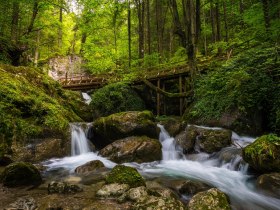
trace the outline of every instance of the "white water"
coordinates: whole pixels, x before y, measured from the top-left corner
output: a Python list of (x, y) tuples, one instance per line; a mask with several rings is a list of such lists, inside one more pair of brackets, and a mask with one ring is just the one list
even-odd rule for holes
[(70, 124), (71, 132), (71, 155), (74, 156), (80, 155), (83, 154), (90, 152), (89, 143), (88, 145), (88, 140), (86, 137), (86, 133), (85, 133), (88, 128), (88, 126), (91, 124), (84, 124), (86, 127), (84, 131), (83, 128), (80, 124)]
[[(238, 154), (233, 156), (228, 162), (221, 162), (222, 153), (234, 150), (238, 150), (239, 146), (245, 147), (244, 146), (254, 141), (254, 138), (245, 137), (241, 137), (234, 133), (233, 132), (232, 138), (234, 145), (226, 148), (216, 155), (210, 155), (205, 153), (201, 153), (192, 155), (188, 155), (183, 160), (181, 150), (176, 147), (174, 139), (166, 131), (163, 126), (159, 125), (161, 131), (159, 139), (162, 144), (163, 160), (160, 162), (146, 163), (142, 164), (130, 163), (126, 164), (137, 168), (142, 173), (146, 175), (151, 175), (157, 177), (165, 175), (175, 177), (182, 179), (195, 179), (218, 188), (222, 191), (229, 195), (233, 210), (273, 210), (280, 209), (280, 199), (270, 197), (257, 193), (255, 187), (250, 181), (253, 177), (247, 174), (247, 164), (242, 164), (242, 157)], [(71, 157), (66, 157), (62, 159), (53, 159), (44, 164), (51, 170), (63, 168), (72, 173), (76, 167), (92, 160), (101, 160), (107, 168), (113, 168), (116, 164), (92, 152), (85, 152), (80, 155)], [(83, 129), (79, 129), (76, 127), (73, 134), (77, 137), (82, 139), (86, 136)]]
[(82, 96), (85, 101), (86, 104), (91, 104), (89, 103), (93, 100), (92, 99), (88, 93), (82, 92)]

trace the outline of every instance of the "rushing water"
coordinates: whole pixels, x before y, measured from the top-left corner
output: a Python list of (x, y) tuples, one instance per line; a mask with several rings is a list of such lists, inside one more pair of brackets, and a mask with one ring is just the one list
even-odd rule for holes
[(88, 93), (82, 92), (82, 96), (86, 104), (91, 104), (89, 103), (93, 100), (92, 99)]
[[(130, 163), (126, 164), (136, 167), (144, 176), (151, 176), (156, 177), (165, 176), (176, 177), (182, 179), (194, 179), (218, 188), (222, 191), (229, 195), (233, 209), (242, 210), (273, 210), (280, 209), (280, 199), (266, 196), (256, 192), (255, 185), (250, 181), (255, 178), (247, 173), (248, 166), (242, 159), (239, 149), (251, 143), (256, 139), (248, 137), (241, 137), (234, 133), (232, 135), (233, 146), (224, 148), (218, 153), (211, 155), (205, 153), (201, 153), (189, 155), (183, 155), (180, 148), (176, 148), (174, 138), (169, 135), (162, 125), (158, 125), (161, 130), (159, 139), (162, 145), (163, 160), (159, 162), (147, 163), (142, 164)], [(76, 167), (85, 163), (91, 160), (101, 160), (107, 168), (113, 168), (116, 164), (102, 157), (97, 155), (97, 153), (89, 152), (85, 131), (87, 129), (83, 129), (75, 124), (72, 127), (72, 145), (75, 156), (70, 157), (66, 157), (62, 159), (52, 159), (44, 164), (51, 170), (56, 170), (62, 168), (72, 173)], [(219, 128), (212, 128), (202, 127), (208, 129), (221, 129)]]

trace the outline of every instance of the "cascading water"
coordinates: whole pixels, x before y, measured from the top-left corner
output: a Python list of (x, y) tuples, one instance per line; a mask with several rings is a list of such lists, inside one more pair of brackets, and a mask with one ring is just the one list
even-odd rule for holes
[(92, 99), (88, 93), (82, 92), (82, 96), (85, 101), (86, 104), (91, 104), (89, 103), (93, 100)]
[[(254, 141), (254, 138), (244, 137), (240, 137), (234, 132), (232, 136), (233, 145), (222, 150), (214, 155), (210, 155), (205, 153), (201, 153), (193, 155), (189, 155), (183, 156), (181, 150), (177, 148), (174, 140), (162, 126), (158, 125), (161, 130), (159, 139), (162, 144), (163, 159), (161, 162), (145, 163), (142, 164), (130, 163), (125, 164), (135, 167), (145, 176), (151, 176), (155, 177), (166, 176), (176, 177), (182, 179), (193, 179), (218, 188), (229, 196), (231, 201), (232, 209), (237, 210), (275, 210), (280, 208), (280, 199), (267, 196), (256, 192), (254, 185), (250, 180), (255, 178), (252, 176), (247, 174), (247, 164), (244, 163), (240, 154), (241, 148)], [(51, 170), (57, 170), (62, 168), (72, 173), (76, 167), (92, 160), (101, 160), (107, 168), (113, 168), (116, 164), (92, 152), (88, 152), (88, 149), (77, 149), (77, 143), (73, 143), (74, 151), (85, 151), (79, 153), (80, 155), (70, 157), (66, 157), (62, 159), (53, 159), (44, 164)], [(72, 127), (73, 142), (82, 142), (86, 139), (85, 130), (78, 124), (73, 124)], [(219, 128), (212, 128), (202, 127), (208, 129), (221, 129)], [(226, 161), (224, 157), (230, 157)]]
[(89, 128), (90, 124), (84, 124), (86, 127), (84, 131), (83, 128), (81, 125), (77, 124), (70, 124), (71, 132), (71, 155), (74, 156), (84, 154), (90, 152), (89, 143), (88, 145), (88, 140), (86, 137), (86, 130)]

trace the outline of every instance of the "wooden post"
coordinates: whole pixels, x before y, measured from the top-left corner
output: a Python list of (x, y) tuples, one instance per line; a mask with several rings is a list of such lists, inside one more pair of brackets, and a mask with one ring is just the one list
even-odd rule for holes
[[(167, 97), (163, 96), (163, 107), (164, 105), (163, 110), (165, 116), (166, 114), (166, 98)], [(162, 88), (164, 92), (165, 90), (165, 83), (164, 80), (162, 85), (163, 87)]]
[[(157, 116), (161, 115), (160, 114), (160, 94), (161, 93), (157, 92)], [(157, 82), (157, 88), (161, 89), (160, 88), (160, 79), (158, 79)]]
[[(180, 116), (182, 116), (183, 112), (183, 98), (180, 98)], [(182, 93), (182, 76), (179, 76), (179, 93)]]

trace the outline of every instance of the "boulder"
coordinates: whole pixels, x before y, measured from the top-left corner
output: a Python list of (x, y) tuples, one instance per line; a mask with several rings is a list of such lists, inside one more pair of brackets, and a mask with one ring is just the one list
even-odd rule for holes
[(96, 195), (99, 197), (105, 198), (110, 197), (117, 197), (122, 195), (130, 188), (128, 184), (125, 184), (113, 183), (111, 184), (105, 185), (99, 190), (98, 190)]
[(230, 130), (222, 129), (208, 129), (196, 126), (188, 126), (186, 129), (175, 137), (176, 142), (183, 148), (184, 153), (189, 153), (193, 151), (196, 144), (199, 150), (209, 153), (211, 153), (219, 151), (223, 148), (228, 146), (231, 145), (231, 137), (232, 133)]
[(224, 193), (219, 190), (215, 188), (212, 188), (207, 191), (201, 192), (200, 192), (193, 196), (190, 201), (188, 205), (188, 209), (191, 210), (203, 210), (207, 209), (224, 210), (230, 210), (231, 208), (227, 197)]
[(78, 185), (70, 184), (66, 183), (68, 182), (56, 182), (54, 181), (48, 184), (48, 194), (52, 194), (56, 193), (61, 194), (72, 194), (83, 191), (82, 188), (81, 189)]
[(271, 195), (279, 198), (280, 196), (280, 173), (272, 173), (268, 174), (264, 174), (258, 177), (257, 182), (257, 187), (262, 190)]
[(99, 170), (97, 169), (105, 168), (104, 163), (99, 160), (95, 160), (88, 162), (85, 164), (80, 166), (75, 169), (75, 173), (80, 174), (84, 174), (89, 172)]
[(136, 111), (132, 111), (128, 112), (123, 112), (111, 115), (107, 117), (98, 118), (93, 124), (94, 137), (93, 144), (98, 148), (102, 148), (115, 141), (124, 138), (131, 136), (141, 136), (145, 135), (151, 138), (156, 138), (158, 137), (156, 125), (154, 115), (149, 111), (144, 111), (140, 112)]
[(211, 188), (211, 187), (201, 182), (197, 181), (188, 180), (186, 181), (180, 186), (179, 191), (180, 194), (190, 195), (194, 195), (198, 193), (199, 192), (205, 191)]
[(123, 184), (127, 184), (131, 187), (145, 186), (145, 181), (136, 169), (128, 166), (120, 165), (116, 165), (108, 175), (106, 178), (106, 184), (116, 183)]
[(270, 135), (265, 135), (260, 137), (251, 144), (245, 147), (242, 152), (243, 158), (247, 163), (256, 170), (262, 172), (280, 172), (280, 137), (277, 136), (272, 134), (268, 134)]
[(35, 166), (30, 163), (22, 162), (16, 162), (7, 166), (4, 170), (1, 175), (1, 180), (4, 186), (11, 187), (23, 186), (30, 185), (38, 185), (42, 183), (42, 179), (39, 171)]
[(170, 135), (171, 136), (173, 137), (180, 133), (183, 129), (183, 125), (181, 119), (182, 118), (170, 117), (163, 117), (165, 118), (160, 118), (159, 120), (159, 124), (163, 125), (166, 130)]
[(160, 142), (156, 139), (152, 139), (148, 137), (144, 136), (140, 137), (134, 136), (130, 137), (128, 137), (124, 139), (118, 140), (107, 146), (101, 150), (100, 150), (99, 154), (104, 157), (107, 157), (108, 159), (117, 163), (134, 162), (141, 163), (146, 162), (150, 162), (160, 160), (162, 159), (162, 155), (161, 146)]
[(30, 197), (26, 197), (28, 198), (19, 198), (14, 202), (10, 204), (9, 205), (6, 209), (12, 210), (15, 209), (23, 209), (34, 210), (38, 209), (38, 206), (34, 198)]

